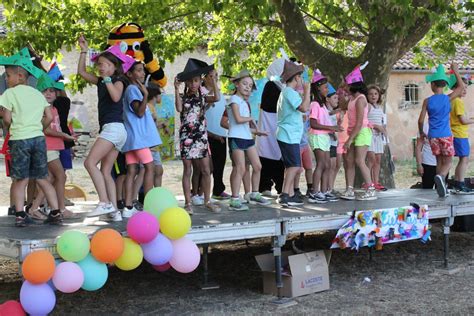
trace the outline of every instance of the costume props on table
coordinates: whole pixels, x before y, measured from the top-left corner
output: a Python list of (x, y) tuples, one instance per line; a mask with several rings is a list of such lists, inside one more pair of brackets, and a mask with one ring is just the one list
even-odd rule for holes
[(177, 77), (179, 81), (183, 82), (197, 76), (201, 76), (206, 74), (210, 72), (210, 71), (214, 69), (214, 65), (209, 65), (205, 62), (197, 59), (191, 58), (189, 58), (185, 66), (185, 69), (180, 73), (178, 73)]
[(320, 81), (326, 80), (327, 82), (327, 78), (321, 73), (319, 69), (315, 69), (313, 73), (313, 74), (312, 78), (311, 83), (316, 83)]
[(26, 47), (22, 49), (17, 53), (11, 56), (0, 56), (0, 65), (7, 66), (19, 66), (23, 68), (36, 78), (38, 78), (45, 72), (38, 68), (33, 64), (31, 55)]
[[(116, 43), (116, 45), (110, 47), (105, 51), (112, 54), (118, 58), (122, 63), (123, 72), (126, 73), (133, 65), (136, 61), (131, 57), (130, 56), (123, 53), (120, 49), (120, 45)], [(91, 61), (96, 62), (99, 57), (102, 54), (96, 54), (98, 55), (94, 55), (91, 59)]]
[(377, 250), (381, 250), (384, 244), (393, 243), (407, 240), (420, 239), (424, 243), (430, 239), (429, 220), (429, 215), (427, 206), (420, 206), (414, 203), (408, 207), (404, 207), (380, 210), (368, 211), (354, 211), (350, 219), (338, 231), (330, 249), (339, 248), (343, 249), (348, 248), (358, 250), (363, 246), (373, 247)]
[[(426, 76), (426, 82), (431, 82), (441, 80), (445, 81), (448, 85), (451, 84), (451, 81), (449, 77), (446, 73), (444, 66), (441, 64), (439, 64), (436, 69), (432, 74)], [(454, 86), (455, 82), (455, 80), (453, 84)]]
[(162, 68), (160, 66), (157, 58), (155, 58), (149, 43), (145, 38), (144, 32), (140, 25), (133, 23), (124, 23), (114, 27), (109, 33), (107, 41), (108, 46), (113, 46), (117, 44), (119, 45), (121, 52), (137, 60), (144, 62), (147, 73), (151, 75), (151, 81), (163, 88), (167, 84), (167, 79)]
[(364, 81), (363, 78), (361, 71), (365, 69), (367, 66), (369, 62), (368, 61), (361, 65), (357, 65), (352, 72), (348, 74), (345, 78), (345, 83), (349, 85), (350, 84), (351, 84)]

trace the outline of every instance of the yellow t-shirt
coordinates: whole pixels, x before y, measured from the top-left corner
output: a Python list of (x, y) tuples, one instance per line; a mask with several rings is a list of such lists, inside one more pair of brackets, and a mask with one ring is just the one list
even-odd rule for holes
[(460, 98), (457, 98), (451, 101), (450, 123), (453, 136), (453, 137), (458, 138), (468, 138), (468, 125), (465, 125), (460, 122), (459, 117), (460, 116), (465, 114), (465, 110), (464, 103)]
[(4, 93), (0, 97), (0, 106), (2, 106), (12, 113), (12, 120), (10, 128), (10, 140), (19, 140), (28, 139), (44, 135), (43, 130), (42, 120), (45, 108), (49, 106), (44, 96), (36, 89), (26, 85), (21, 84), (11, 88), (6, 89)]

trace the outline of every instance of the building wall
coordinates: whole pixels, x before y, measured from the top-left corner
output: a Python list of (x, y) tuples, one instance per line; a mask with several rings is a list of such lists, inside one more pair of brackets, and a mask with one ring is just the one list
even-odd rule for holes
[[(413, 151), (411, 139), (417, 136), (417, 123), (420, 112), (423, 99), (432, 95), (430, 85), (425, 82), (426, 73), (405, 73), (393, 72), (390, 77), (386, 97), (387, 128), (389, 136), (391, 152), (398, 159), (409, 159), (413, 156)], [(416, 105), (406, 105), (403, 101), (405, 98), (405, 85), (416, 84), (419, 86), (419, 103)], [(468, 88), (467, 96), (464, 99), (466, 107), (466, 113), (472, 112), (470, 106), (474, 105), (474, 86)], [(474, 129), (472, 125), (470, 127), (470, 134), (473, 135)], [(471, 156), (474, 152), (474, 150), (471, 150)]]

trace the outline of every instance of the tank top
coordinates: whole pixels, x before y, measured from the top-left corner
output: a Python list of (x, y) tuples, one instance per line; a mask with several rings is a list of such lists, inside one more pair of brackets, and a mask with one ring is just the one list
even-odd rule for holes
[(348, 119), (348, 134), (353, 130), (356, 124), (357, 120), (356, 113), (357, 115), (356, 107), (356, 103), (358, 99), (362, 97), (365, 101), (367, 105), (365, 106), (364, 111), (363, 117), (362, 126), (361, 128), (365, 128), (369, 126), (368, 115), (368, 104), (365, 95), (361, 94), (360, 95), (355, 98), (354, 98), (349, 101), (347, 113)]
[(429, 131), (428, 138), (436, 138), (447, 137), (452, 136), (450, 125), (450, 117), (451, 105), (450, 100), (448, 95), (442, 94), (435, 94), (428, 98), (427, 110), (428, 116), (429, 127)]
[[(383, 125), (383, 120), (384, 114), (382, 108), (378, 106), (377, 107), (371, 104), (368, 104), (368, 107), (370, 107), (370, 111), (368, 113), (367, 118), (368, 116), (368, 121), (373, 125)], [(381, 133), (377, 130), (373, 129), (372, 131), (373, 135), (377, 135)]]

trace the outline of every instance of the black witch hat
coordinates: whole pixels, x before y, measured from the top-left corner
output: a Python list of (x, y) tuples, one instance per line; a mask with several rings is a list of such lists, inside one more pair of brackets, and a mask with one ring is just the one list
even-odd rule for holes
[(208, 73), (212, 70), (214, 69), (214, 65), (209, 65), (205, 62), (197, 59), (191, 58), (189, 58), (185, 67), (183, 71), (177, 75), (178, 80), (183, 82), (197, 76), (200, 76)]

